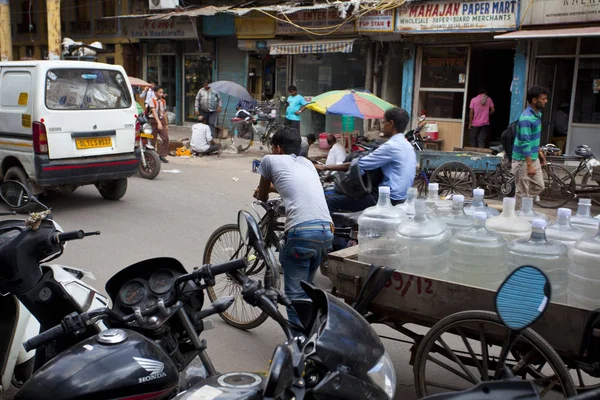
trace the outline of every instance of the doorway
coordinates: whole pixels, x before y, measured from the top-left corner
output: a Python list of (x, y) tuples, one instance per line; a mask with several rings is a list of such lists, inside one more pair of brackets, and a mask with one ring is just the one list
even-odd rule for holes
[(150, 83), (154, 81), (164, 88), (164, 92), (167, 94), (166, 101), (168, 110), (173, 111), (176, 105), (176, 99), (177, 95), (176, 90), (176, 54), (169, 55), (161, 54), (149, 54), (147, 57), (147, 79)]
[(501, 134), (509, 124), (511, 99), (511, 93), (510, 89), (513, 76), (515, 50), (513, 44), (507, 43), (472, 45), (469, 71), (469, 78), (465, 111), (465, 133), (463, 137), (463, 146), (470, 146), (470, 133), (468, 128), (469, 122), (470, 100), (477, 96), (480, 87), (485, 88), (495, 107), (495, 112), (490, 118), (490, 133), (486, 142), (487, 147), (499, 143)]
[(538, 58), (536, 62), (536, 67), (535, 84), (546, 88), (550, 90), (549, 100), (542, 115), (542, 125), (541, 144), (553, 143), (559, 147), (564, 153), (566, 145), (570, 105), (575, 63), (575, 58)]

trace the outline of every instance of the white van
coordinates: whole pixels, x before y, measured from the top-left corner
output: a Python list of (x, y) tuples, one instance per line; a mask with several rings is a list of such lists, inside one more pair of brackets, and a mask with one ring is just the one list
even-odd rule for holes
[(71, 61), (20, 61), (16, 62), (0, 62), (0, 178), (7, 180), (17, 180), (26, 185), (36, 194), (51, 190), (59, 190), (71, 192), (81, 185), (94, 184), (105, 199), (118, 200), (125, 194), (127, 187), (127, 178), (136, 172), (138, 160), (134, 148), (136, 107), (132, 91), (125, 72), (121, 66), (93, 62)]

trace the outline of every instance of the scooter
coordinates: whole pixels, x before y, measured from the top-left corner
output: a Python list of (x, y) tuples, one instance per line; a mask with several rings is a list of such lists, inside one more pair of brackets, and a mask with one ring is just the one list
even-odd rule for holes
[(135, 148), (140, 150), (139, 153), (140, 157), (138, 165), (138, 173), (143, 178), (151, 180), (157, 177), (160, 172), (161, 166), (161, 162), (159, 156), (151, 142), (154, 137), (152, 128), (145, 115), (141, 115), (137, 118), (136, 125), (136, 137)]
[[(14, 259), (7, 262), (3, 258), (0, 270), (0, 337), (0, 395), (8, 390), (11, 385), (18, 388), (30, 378), (37, 364), (42, 365), (52, 352), (37, 355), (35, 351), (27, 351), (22, 347), (23, 342), (39, 334), (41, 327), (37, 317), (31, 313), (22, 301), (8, 290), (4, 283), (20, 281), (14, 274)], [(55, 264), (41, 264), (45, 258), (48, 262), (62, 254), (62, 245), (53, 252), (42, 251), (34, 256), (40, 257), (40, 264), (37, 264), (35, 274), (43, 274), (47, 279), (47, 283), (65, 303), (71, 303), (73, 309), (84, 311), (106, 306), (108, 302), (107, 298), (98, 293), (94, 288), (81, 280), (84, 277), (95, 279), (89, 271)], [(58, 224), (51, 219), (50, 211), (35, 199), (37, 204), (47, 209), (43, 212), (31, 214), (27, 220), (7, 220), (0, 222), (0, 238), (15, 238), (25, 228), (31, 232), (40, 230), (38, 224), (42, 215), (47, 219), (46, 225), (51, 226), (56, 238), (66, 235)], [(14, 202), (15, 196), (26, 193), (26, 189), (18, 182), (5, 181), (0, 188), (0, 197), (11, 206), (16, 208), (27, 205), (22, 202)], [(38, 302), (43, 303), (54, 294), (45, 290), (38, 292)], [(45, 313), (52, 314), (52, 307), (42, 307)], [(32, 258), (28, 255), (22, 259), (30, 262)], [(6, 241), (0, 246), (0, 250), (6, 246)], [(105, 329), (104, 325), (99, 325), (97, 329)], [(31, 202), (36, 198), (31, 197)]]
[(405, 133), (405, 137), (413, 147), (415, 151), (423, 151), (424, 147), (423, 139), (420, 133), (424, 126), (427, 124), (425, 115), (421, 115), (419, 118), (418, 123), (416, 128)]

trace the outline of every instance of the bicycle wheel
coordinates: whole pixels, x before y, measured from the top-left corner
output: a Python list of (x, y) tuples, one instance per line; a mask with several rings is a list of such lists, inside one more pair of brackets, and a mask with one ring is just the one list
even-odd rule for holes
[(585, 196), (590, 198), (593, 203), (600, 206), (600, 184), (597, 179), (596, 181), (590, 172), (585, 172), (587, 173), (583, 176), (581, 184), (582, 190), (587, 190), (594, 191), (587, 194)]
[[(231, 307), (219, 315), (226, 323), (238, 329), (249, 330), (259, 326), (269, 317), (258, 308), (251, 306), (245, 302), (242, 296), (242, 286), (229, 276), (225, 274), (216, 277), (214, 286), (207, 288), (207, 293), (211, 302), (222, 296), (233, 296), (235, 300)], [(236, 224), (228, 224), (217, 229), (207, 241), (203, 257), (203, 264), (216, 264), (226, 262), (236, 258), (245, 257), (251, 261), (254, 257), (253, 249), (244, 246)], [(242, 273), (253, 279), (264, 280), (265, 266), (262, 260), (255, 259)]]
[(233, 138), (233, 146), (238, 148), (240, 151), (244, 151), (248, 149), (251, 145), (253, 140), (254, 130), (252, 126), (249, 122), (245, 121), (238, 121), (232, 126)]
[(576, 186), (573, 176), (569, 170), (559, 165), (547, 164), (542, 167), (542, 171), (545, 188), (540, 194), (539, 199), (535, 201), (535, 204), (543, 208), (558, 208), (564, 205), (574, 198)]
[(273, 125), (267, 130), (267, 131), (265, 135), (265, 145), (268, 149), (269, 152), (273, 152), (271, 150), (271, 141), (274, 134), (284, 127), (284, 125), (282, 124), (277, 123)]

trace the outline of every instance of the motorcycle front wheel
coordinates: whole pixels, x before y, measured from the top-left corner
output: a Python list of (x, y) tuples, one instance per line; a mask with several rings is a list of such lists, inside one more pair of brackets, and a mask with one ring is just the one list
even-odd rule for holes
[(145, 150), (143, 155), (145, 162), (145, 167), (142, 159), (139, 160), (138, 169), (138, 173), (142, 178), (151, 180), (155, 178), (159, 174), (161, 167), (161, 162), (159, 156), (157, 152), (153, 150)]

